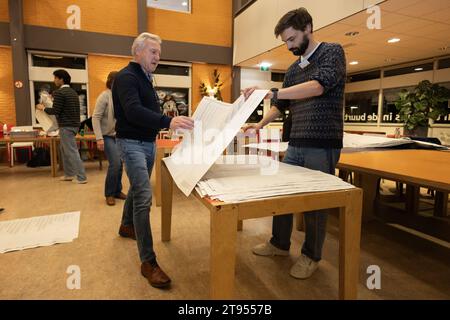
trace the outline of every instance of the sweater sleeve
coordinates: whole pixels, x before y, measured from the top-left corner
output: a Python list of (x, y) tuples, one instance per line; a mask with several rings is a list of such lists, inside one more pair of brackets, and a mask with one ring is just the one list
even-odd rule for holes
[[(285, 110), (289, 108), (290, 104), (290, 100), (279, 99), (275, 100), (276, 99), (271, 99), (271, 105), (276, 107), (282, 114), (286, 111)], [(289, 85), (285, 76), (282, 87), (283, 88), (289, 87)]]
[(96, 101), (96, 103), (94, 111), (92, 115), (92, 122), (93, 128), (96, 138), (96, 140), (102, 140), (103, 138), (103, 134), (101, 128), (101, 122), (100, 122), (105, 113), (105, 111), (108, 105), (108, 95), (106, 91), (103, 91), (98, 97)]
[(47, 114), (52, 115), (59, 115), (62, 113), (64, 104), (64, 96), (58, 91), (60, 90), (55, 90), (53, 96), (53, 104), (52, 108), (45, 108), (44, 110)]
[(318, 70), (311, 76), (310, 80), (315, 80), (319, 82), (322, 86), (325, 92), (335, 87), (346, 75), (346, 62), (343, 47), (337, 44), (334, 44), (327, 49), (321, 56), (319, 59)]
[(134, 76), (130, 74), (126, 74), (121, 77), (116, 78), (114, 86), (117, 90), (117, 95), (124, 112), (127, 121), (140, 127), (154, 129), (158, 129), (170, 127), (171, 118), (144, 107), (140, 99), (138, 90), (139, 84), (138, 79)]

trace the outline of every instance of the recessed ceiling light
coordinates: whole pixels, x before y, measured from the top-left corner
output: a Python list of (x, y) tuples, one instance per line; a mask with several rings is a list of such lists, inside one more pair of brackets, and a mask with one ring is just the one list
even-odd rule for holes
[(187, 6), (189, 4), (185, 1), (183, 2), (182, 3), (183, 6)]
[(423, 71), (423, 68), (422, 67), (418, 67), (413, 70), (415, 71)]
[(267, 62), (263, 62), (258, 65), (261, 67), (271, 67), (272, 65), (272, 64)]
[(356, 61), (352, 61), (348, 63), (351, 65), (356, 65), (360, 62)]
[(398, 38), (392, 38), (387, 41), (389, 43), (396, 43), (400, 41), (400, 39)]
[(346, 33), (345, 32), (345, 36), (355, 36), (359, 34), (359, 32), (357, 31), (351, 31)]

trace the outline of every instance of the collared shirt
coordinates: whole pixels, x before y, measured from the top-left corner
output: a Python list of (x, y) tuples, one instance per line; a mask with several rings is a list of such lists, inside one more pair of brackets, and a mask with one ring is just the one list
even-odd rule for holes
[(310, 64), (308, 60), (314, 53), (319, 47), (321, 43), (320, 41), (316, 46), (310, 53), (305, 56), (301, 56), (300, 61), (301, 61), (299, 65), (303, 68)]
[(141, 68), (144, 73), (149, 81), (151, 82), (149, 83), (153, 83), (152, 81), (153, 77), (152, 73), (147, 72), (142, 66), (141, 64)]
[(70, 85), (66, 84), (65, 84), (60, 87), (61, 88), (70, 87)]

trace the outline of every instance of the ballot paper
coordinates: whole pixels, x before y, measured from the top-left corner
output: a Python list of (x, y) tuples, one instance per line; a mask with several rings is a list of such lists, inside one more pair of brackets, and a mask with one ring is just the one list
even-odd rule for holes
[(58, 125), (56, 117), (53, 115), (49, 115), (44, 111), (40, 110), (36, 110), (35, 116), (39, 123), (42, 127), (44, 132), (52, 132), (57, 130), (58, 129)]
[(171, 156), (164, 160), (171, 175), (179, 189), (187, 196), (191, 193), (197, 183), (221, 155), (259, 104), (264, 98), (269, 90), (255, 90), (249, 98), (245, 101), (242, 95), (232, 104), (221, 102), (205, 96), (201, 101), (192, 117), (194, 121), (194, 130), (184, 132), (182, 141), (174, 150)]
[(390, 147), (414, 143), (412, 140), (405, 138), (398, 139), (379, 136), (372, 136), (353, 134), (344, 133), (343, 140), (343, 148), (373, 148)]
[[(215, 163), (204, 177), (197, 185), (196, 190), (202, 197), (206, 196), (213, 199), (230, 203), (236, 203), (250, 200), (283, 195), (310, 192), (315, 192), (352, 189), (355, 186), (343, 181), (338, 177), (318, 171), (279, 162), (269, 157), (253, 155), (239, 156), (224, 156)], [(261, 171), (268, 167), (274, 167), (278, 167), (275, 174), (269, 175), (261, 174)], [(246, 161), (238, 161), (239, 157), (246, 157)], [(230, 166), (229, 163), (236, 163)], [(233, 158), (236, 160), (229, 160)]]
[(286, 152), (288, 147), (288, 142), (271, 142), (267, 143), (257, 143), (247, 144), (242, 147), (244, 147), (252, 149), (262, 150), (266, 150), (278, 153)]
[(53, 215), (41, 216), (0, 222), (0, 253), (39, 247), (42, 246), (49, 246), (58, 243), (63, 243), (70, 242), (78, 237), (79, 227), (80, 211)]

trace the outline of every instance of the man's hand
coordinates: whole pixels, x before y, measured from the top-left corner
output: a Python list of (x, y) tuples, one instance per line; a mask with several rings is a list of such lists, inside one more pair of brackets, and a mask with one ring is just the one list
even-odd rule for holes
[(246, 124), (243, 128), (242, 126), (242, 131), (245, 132), (255, 130), (253, 131), (257, 131), (261, 129), (263, 127), (258, 123), (256, 124)]
[(97, 149), (101, 151), (104, 151), (104, 141), (102, 138), (101, 140), (97, 140)]
[[(242, 90), (242, 94), (244, 95), (245, 100), (247, 100), (250, 95), (256, 90), (260, 88), (256, 87), (252, 87), (246, 88)], [(273, 95), (273, 94), (270, 90), (263, 99), (272, 99)]]
[(172, 130), (181, 129), (185, 129), (190, 130), (194, 128), (194, 123), (193, 119), (185, 116), (178, 116), (171, 119), (170, 128)]
[(37, 104), (36, 107), (36, 109), (43, 111), (44, 111), (45, 107), (43, 104)]

